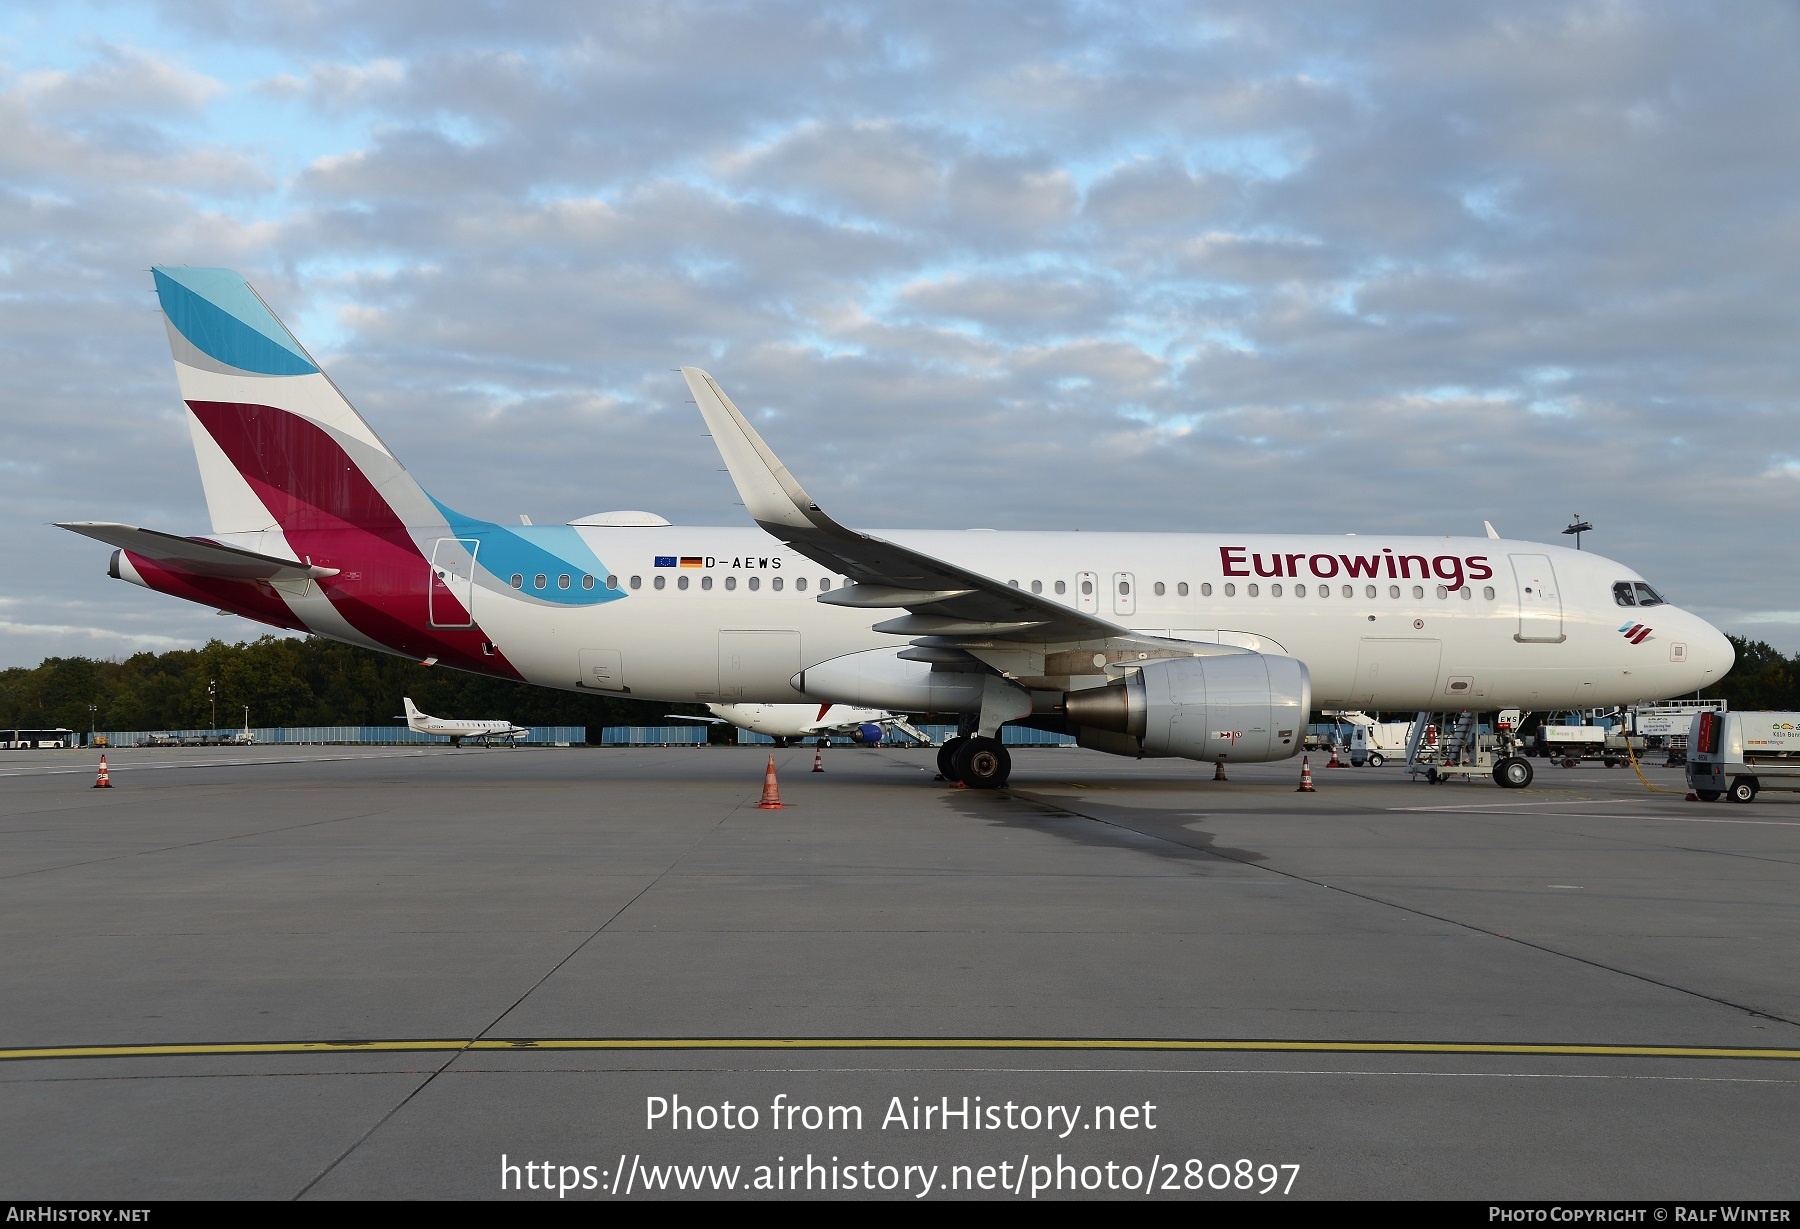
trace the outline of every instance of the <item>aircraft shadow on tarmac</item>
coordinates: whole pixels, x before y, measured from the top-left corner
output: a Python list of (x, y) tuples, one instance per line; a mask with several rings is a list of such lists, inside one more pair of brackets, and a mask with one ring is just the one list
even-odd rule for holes
[(1083, 812), (1034, 791), (1008, 788), (999, 792), (954, 790), (946, 791), (947, 804), (961, 815), (998, 826), (1054, 836), (1087, 848), (1128, 849), (1162, 859), (1190, 863), (1223, 862), (1257, 865), (1267, 858), (1258, 851), (1215, 845), (1215, 834), (1189, 826), (1203, 817), (1189, 810), (1177, 816), (1105, 806), (1083, 798)]

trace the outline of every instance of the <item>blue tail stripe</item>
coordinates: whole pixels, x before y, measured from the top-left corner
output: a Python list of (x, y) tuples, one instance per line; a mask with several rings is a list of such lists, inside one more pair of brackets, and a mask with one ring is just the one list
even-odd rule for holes
[(156, 267), (152, 270), (162, 310), (185, 339), (212, 359), (245, 372), (261, 375), (286, 376), (311, 374), (318, 371), (291, 336), (237, 273), (226, 269), (178, 267)]

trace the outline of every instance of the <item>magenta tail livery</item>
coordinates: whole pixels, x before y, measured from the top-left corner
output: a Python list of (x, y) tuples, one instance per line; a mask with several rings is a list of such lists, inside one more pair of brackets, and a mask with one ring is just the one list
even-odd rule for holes
[(212, 524), (210, 534), (187, 537), (112, 523), (64, 526), (114, 546), (112, 576), (242, 616), (447, 666), (557, 688), (718, 705), (828, 703), (960, 716), (964, 734), (949, 762), (969, 784), (1000, 785), (1007, 765), (996, 734), (1008, 720), (1071, 731), (1084, 745), (1121, 754), (1260, 762), (1296, 754), (1311, 709), (1563, 709), (1664, 698), (1718, 681), (1734, 660), (1727, 640), (1699, 617), (1668, 604), (1632, 569), (1588, 552), (1496, 538), (852, 530), (823, 512), (707, 373), (683, 370), (755, 527), (679, 527), (641, 513), (602, 514), (559, 527), (507, 527), (454, 512), (424, 491), (244, 279), (226, 269), (158, 268), (154, 272)]

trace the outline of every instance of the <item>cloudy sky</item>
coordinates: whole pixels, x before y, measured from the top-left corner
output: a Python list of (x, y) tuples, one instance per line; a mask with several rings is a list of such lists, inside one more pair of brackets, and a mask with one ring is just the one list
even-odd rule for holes
[(609, 508), (646, 508), (687, 523), (737, 524), (743, 515), (673, 367), (706, 365), (826, 507), (860, 525), (1479, 533), (1485, 517), (1510, 536), (1553, 540), (1576, 511), (1598, 526), (1587, 545), (1629, 563), (1723, 627), (1799, 650), (1800, 361), (1800, 18), (1791, 3), (1171, 4), (492, 3), (481, 0), (189, 0), (137, 3), (15, 0), (0, 8), (0, 666), (245, 637), (258, 628), (105, 579), (107, 549), (46, 526), (94, 518), (199, 533), (207, 523), (147, 267), (158, 262), (243, 270), (435, 496), (476, 515), (550, 523)]

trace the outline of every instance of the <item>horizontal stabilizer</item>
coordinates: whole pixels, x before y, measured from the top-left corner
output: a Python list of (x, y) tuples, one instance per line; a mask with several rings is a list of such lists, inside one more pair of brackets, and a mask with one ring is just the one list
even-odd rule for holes
[(190, 537), (185, 537), (117, 523), (79, 522), (61, 523), (57, 526), (89, 537), (190, 574), (237, 580), (289, 580), (318, 579), (337, 575), (339, 569), (315, 566)]

